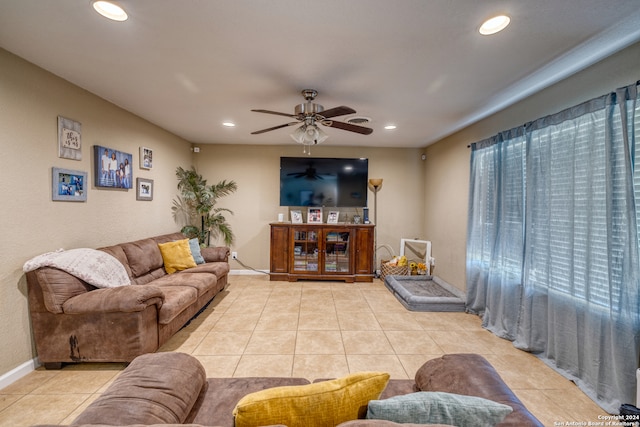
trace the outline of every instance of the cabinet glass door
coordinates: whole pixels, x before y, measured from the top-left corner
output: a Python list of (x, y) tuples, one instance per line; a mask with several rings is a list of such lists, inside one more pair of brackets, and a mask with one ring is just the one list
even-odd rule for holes
[(324, 272), (330, 274), (330, 273), (347, 274), (351, 273), (350, 246), (351, 234), (349, 231), (330, 229), (326, 229), (324, 236)]
[(319, 257), (318, 232), (314, 230), (297, 228), (293, 230), (293, 271), (298, 273), (303, 272), (319, 272)]

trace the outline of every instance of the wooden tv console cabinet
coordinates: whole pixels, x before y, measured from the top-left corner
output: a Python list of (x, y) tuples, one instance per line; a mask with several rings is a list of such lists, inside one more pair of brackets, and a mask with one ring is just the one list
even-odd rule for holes
[(301, 279), (322, 280), (343, 280), (347, 282), (372, 282), (374, 275), (373, 259), (374, 253), (374, 224), (295, 224), (284, 222), (270, 223), (271, 231), (270, 256), (270, 277), (272, 281), (296, 281)]

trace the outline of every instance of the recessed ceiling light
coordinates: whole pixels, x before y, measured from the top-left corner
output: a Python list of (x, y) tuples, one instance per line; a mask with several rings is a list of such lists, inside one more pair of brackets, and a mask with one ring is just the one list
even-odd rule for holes
[(508, 26), (510, 22), (510, 17), (504, 15), (500, 15), (489, 19), (483, 23), (479, 29), (480, 34), (485, 35), (491, 35), (500, 32)]
[(128, 15), (121, 7), (114, 3), (106, 1), (101, 0), (93, 1), (93, 6), (96, 11), (103, 16), (109, 19), (117, 21), (124, 21), (128, 19)]
[(235, 123), (231, 122), (223, 122), (222, 125), (226, 127), (234, 127), (236, 126)]
[(397, 128), (397, 126), (395, 125), (393, 125), (389, 124), (391, 125), (387, 125), (383, 128), (387, 130), (392, 130)]

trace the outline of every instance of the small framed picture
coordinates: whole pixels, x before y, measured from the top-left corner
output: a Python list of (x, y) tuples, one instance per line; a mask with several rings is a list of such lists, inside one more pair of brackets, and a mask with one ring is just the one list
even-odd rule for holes
[(136, 178), (136, 200), (149, 201), (153, 200), (153, 180), (141, 178)]
[(327, 223), (330, 224), (337, 224), (339, 219), (339, 211), (329, 211), (327, 219)]
[(322, 208), (316, 207), (309, 207), (308, 210), (307, 223), (312, 224), (322, 224), (323, 220), (323, 213)]
[(58, 139), (59, 157), (74, 160), (82, 160), (82, 156), (81, 127), (80, 123), (70, 119), (58, 116)]
[(83, 202), (87, 200), (86, 185), (87, 187), (87, 173), (82, 171), (76, 171), (52, 167), (52, 200), (57, 201), (76, 201)]
[(303, 223), (302, 212), (299, 210), (293, 210), (290, 212), (291, 216), (291, 222), (295, 224), (299, 224)]
[(140, 162), (140, 168), (143, 169), (152, 169), (153, 165), (153, 154), (152, 149), (144, 147), (140, 147), (139, 149), (140, 153), (139, 152)]

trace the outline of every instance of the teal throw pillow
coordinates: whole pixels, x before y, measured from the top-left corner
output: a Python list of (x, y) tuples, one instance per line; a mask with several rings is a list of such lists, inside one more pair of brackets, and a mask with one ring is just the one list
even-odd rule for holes
[(367, 419), (378, 419), (392, 421), (398, 423), (439, 424), (448, 424), (460, 427), (470, 427), (493, 426), (501, 422), (513, 410), (510, 406), (498, 403), (490, 400), (477, 397), (440, 392), (417, 392), (381, 400), (371, 400), (368, 405)]
[(201, 254), (201, 253), (199, 241), (197, 238), (193, 238), (189, 240), (189, 244), (190, 250), (196, 264), (203, 264), (206, 262)]

